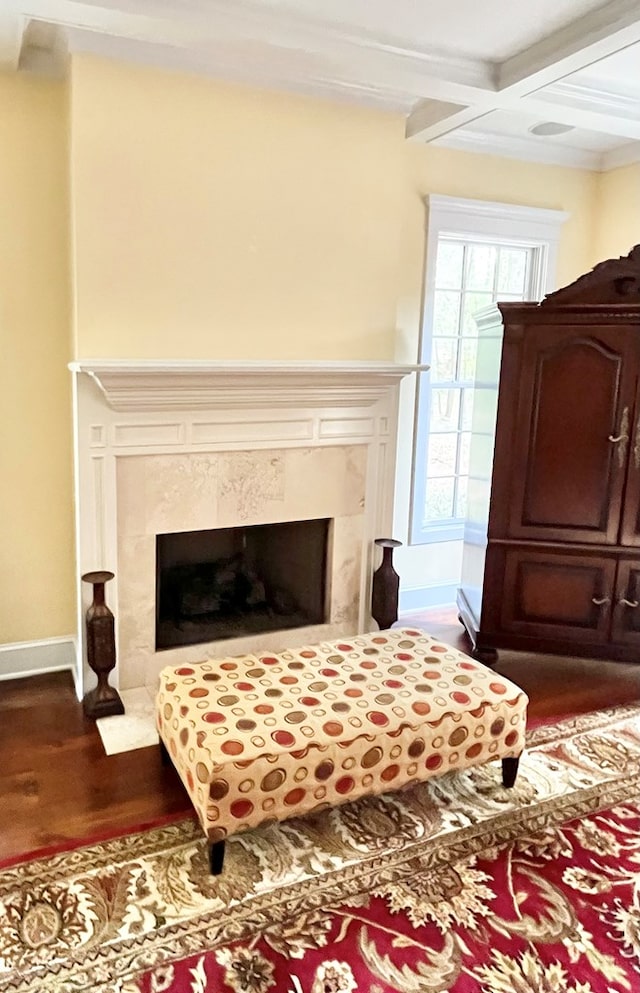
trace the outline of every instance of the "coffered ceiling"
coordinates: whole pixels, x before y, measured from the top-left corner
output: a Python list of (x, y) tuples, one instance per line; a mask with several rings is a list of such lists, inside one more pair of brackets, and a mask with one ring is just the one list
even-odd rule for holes
[[(0, 0), (0, 62), (6, 70), (64, 73), (68, 51), (82, 51), (169, 68), (177, 68), (270, 88), (312, 94), (398, 111), (405, 115), (408, 140), (601, 170), (640, 160), (640, 0), (427, 0)], [(540, 124), (563, 129), (564, 133), (551, 135), (532, 132)]]

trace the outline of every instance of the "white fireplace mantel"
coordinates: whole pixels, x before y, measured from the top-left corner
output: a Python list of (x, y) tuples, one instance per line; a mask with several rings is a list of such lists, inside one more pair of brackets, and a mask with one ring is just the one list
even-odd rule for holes
[[(103, 360), (73, 361), (78, 569), (78, 693), (96, 681), (87, 664), (85, 616), (90, 592), (80, 578), (85, 572), (104, 568), (116, 574), (107, 591), (115, 618), (117, 665), (114, 678), (120, 689), (154, 686), (162, 666), (197, 660), (212, 654), (281, 649), (292, 643), (310, 643), (354, 634), (370, 628), (371, 579), (375, 565), (375, 537), (392, 533), (397, 421), (401, 379), (427, 367), (379, 361)], [(156, 535), (327, 518), (333, 525), (327, 556), (327, 614), (323, 624), (156, 651)]]
[(385, 395), (386, 391), (412, 372), (426, 370), (429, 366), (370, 361), (279, 361), (221, 360), (214, 362), (203, 360), (83, 360), (70, 363), (69, 367), (73, 373), (85, 373), (95, 381), (110, 407), (117, 411), (157, 411), (179, 409), (322, 407), (333, 405), (344, 407), (373, 405)]

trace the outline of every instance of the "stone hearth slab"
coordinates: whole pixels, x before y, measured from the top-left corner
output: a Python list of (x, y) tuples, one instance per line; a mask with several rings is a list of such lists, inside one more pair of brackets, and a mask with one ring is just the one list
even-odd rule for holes
[(159, 739), (155, 726), (155, 712), (153, 698), (145, 687), (120, 691), (120, 695), (125, 707), (125, 714), (97, 719), (96, 723), (107, 755), (112, 755), (158, 744)]

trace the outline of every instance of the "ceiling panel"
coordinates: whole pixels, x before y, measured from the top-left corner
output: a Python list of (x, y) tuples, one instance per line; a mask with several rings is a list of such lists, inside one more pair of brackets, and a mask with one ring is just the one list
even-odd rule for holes
[(403, 39), (413, 49), (438, 50), (460, 56), (470, 56), (494, 61), (508, 58), (549, 34), (595, 9), (606, 6), (603, 0), (536, 0), (530, 4), (511, 0), (439, 0), (319, 0), (257, 0), (260, 7), (295, 15), (303, 15), (316, 21), (388, 38)]
[[(551, 136), (537, 136), (530, 133), (530, 128), (543, 121), (540, 117), (518, 112), (496, 111), (468, 125), (460, 130), (470, 130), (476, 133), (497, 135), (504, 137), (526, 138), (541, 144), (557, 145), (599, 152), (605, 152), (624, 144), (623, 138), (580, 128), (576, 128), (563, 134)], [(552, 107), (547, 120), (553, 120)]]

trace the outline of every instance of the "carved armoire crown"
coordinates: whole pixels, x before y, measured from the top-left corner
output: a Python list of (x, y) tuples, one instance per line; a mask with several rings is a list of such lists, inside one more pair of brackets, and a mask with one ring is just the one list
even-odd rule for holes
[[(484, 378), (475, 391), (468, 515), (458, 607), (478, 657), (490, 662), (500, 648), (640, 661), (640, 245), (626, 257), (602, 263), (570, 285), (548, 295), (541, 303), (504, 303), (478, 315), (479, 359)], [(495, 382), (486, 379), (491, 356), (495, 356)], [(491, 444), (495, 428), (495, 449), (491, 466)]]

